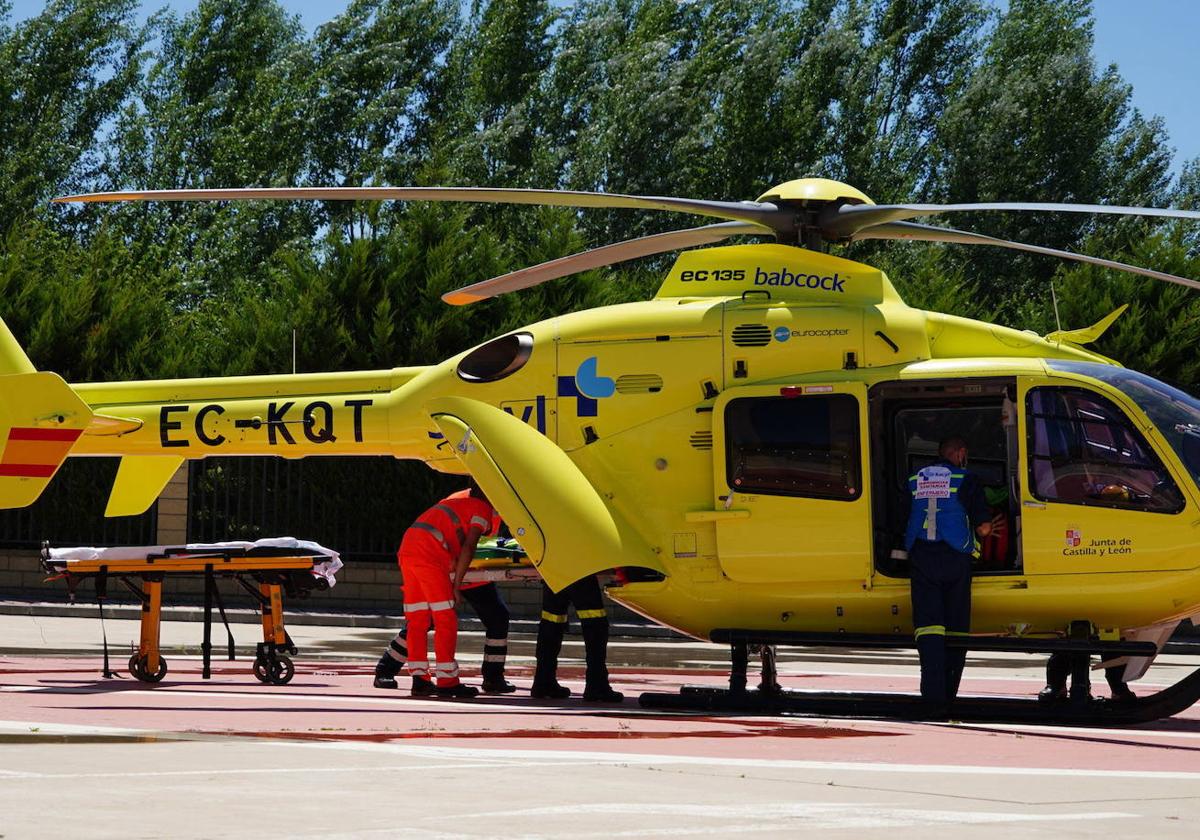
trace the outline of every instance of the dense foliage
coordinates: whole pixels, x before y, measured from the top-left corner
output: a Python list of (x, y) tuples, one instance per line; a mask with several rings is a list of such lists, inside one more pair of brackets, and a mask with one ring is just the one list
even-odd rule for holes
[[(184, 18), (160, 11), (144, 23), (134, 0), (51, 0), (34, 19), (0, 26), (0, 313), (39, 365), (72, 379), (282, 372), (290, 369), (295, 330), (300, 370), (387, 367), (436, 361), (499, 332), (555, 313), (647, 295), (666, 264), (661, 258), (595, 272), (465, 309), (448, 309), (437, 297), (449, 288), (593, 245), (690, 222), (663, 214), (408, 204), (175, 204), (80, 207), (48, 205), (57, 193), (118, 188), (395, 184), (466, 184), (547, 187), (748, 199), (791, 177), (817, 175), (846, 180), (880, 201), (1043, 200), (1196, 207), (1200, 201), (1200, 160), (1171, 177), (1172, 152), (1161, 121), (1138, 112), (1117, 68), (1096, 66), (1088, 0), (1008, 0), (1002, 11), (984, 0), (590, 0), (565, 6), (541, 0), (356, 0), (310, 35), (276, 0), (204, 0)], [(1172, 287), (1004, 250), (896, 244), (855, 246), (850, 255), (885, 267), (910, 303), (1043, 331), (1053, 329), (1052, 280), (1064, 327), (1083, 326), (1124, 301), (1134, 304), (1098, 348), (1149, 372), (1193, 386), (1200, 382), (1194, 339), (1200, 338), (1200, 296)], [(956, 227), (1140, 263), (1200, 277), (1200, 228), (1071, 216), (997, 215), (953, 219)]]

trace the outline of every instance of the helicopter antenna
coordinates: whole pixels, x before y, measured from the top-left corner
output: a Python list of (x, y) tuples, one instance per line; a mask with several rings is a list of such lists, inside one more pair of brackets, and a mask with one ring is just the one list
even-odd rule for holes
[(297, 330), (293, 328), (292, 357), (293, 369), (292, 371), (293, 375), (297, 373)]
[(1056, 327), (1058, 331), (1062, 331), (1061, 321), (1060, 321), (1054, 282), (1052, 278), (1050, 282), (1053, 306), (1056, 322)]

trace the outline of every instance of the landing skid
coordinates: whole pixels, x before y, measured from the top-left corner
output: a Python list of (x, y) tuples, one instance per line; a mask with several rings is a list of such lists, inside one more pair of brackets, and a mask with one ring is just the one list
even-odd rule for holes
[(650, 709), (753, 714), (776, 714), (873, 719), (924, 720), (950, 720), (970, 722), (1031, 723), (1076, 726), (1120, 726), (1146, 723), (1174, 715), (1190, 707), (1200, 698), (1200, 669), (1178, 683), (1156, 693), (1125, 703), (1094, 699), (1078, 705), (1069, 701), (1046, 704), (1033, 699), (960, 696), (948, 711), (933, 711), (916, 695), (876, 693), (783, 691), (779, 692), (741, 691), (687, 685), (678, 694), (646, 693), (639, 697), (640, 705)]
[[(1046, 703), (1033, 698), (961, 696), (947, 709), (932, 708), (917, 695), (892, 693), (807, 691), (782, 690), (776, 682), (774, 647), (758, 642), (763, 664), (762, 683), (757, 690), (746, 690), (749, 645), (742, 637), (731, 645), (730, 689), (687, 685), (677, 693), (644, 693), (638, 698), (641, 706), (652, 709), (747, 714), (773, 714), (872, 719), (923, 720), (951, 720), (968, 722), (1033, 723), (1072, 726), (1122, 726), (1146, 723), (1179, 714), (1200, 700), (1200, 668), (1171, 687), (1123, 703), (1089, 698), (1086, 653), (1079, 649), (1070, 699)], [(787, 644), (800, 642), (799, 638), (783, 640), (777, 633), (769, 641)], [(1049, 649), (1066, 650), (1071, 644), (1051, 643)], [(887, 647), (906, 646), (890, 638)], [(1114, 643), (1096, 645), (1092, 647), (1118, 647)], [(730, 632), (741, 637), (740, 631), (725, 631), (723, 641)], [(998, 642), (979, 647), (998, 648)]]

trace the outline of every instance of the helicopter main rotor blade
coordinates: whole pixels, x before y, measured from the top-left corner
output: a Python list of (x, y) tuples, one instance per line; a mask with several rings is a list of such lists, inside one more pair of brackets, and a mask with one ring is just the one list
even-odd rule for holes
[(578, 191), (538, 189), (456, 187), (311, 187), (307, 188), (258, 188), (161, 190), (106, 192), (65, 196), (53, 199), (54, 203), (92, 203), (170, 201), (321, 200), (325, 201), (382, 200), (465, 202), (497, 204), (545, 205), (579, 208), (646, 209), (685, 213), (756, 223), (780, 232), (790, 232), (794, 226), (792, 213), (767, 202), (733, 202), (663, 196), (646, 196)]
[(1200, 221), (1200, 211), (1106, 205), (1012, 202), (959, 204), (842, 205), (828, 208), (819, 221), (821, 232), (827, 238), (835, 240), (853, 237), (862, 238), (859, 234), (868, 227), (885, 223), (956, 212), (997, 211), (1083, 213), (1182, 219)]
[(892, 222), (875, 225), (856, 234), (853, 239), (910, 240), (972, 245), (987, 245), (1007, 248), (1091, 264), (1111, 269), (1145, 276), (1200, 290), (1200, 282), (1190, 279), (1097, 257), (1001, 239), (984, 235), (908, 222)]
[(444, 302), (455, 305), (465, 305), (506, 293), (532, 287), (551, 280), (637, 258), (722, 241), (736, 235), (770, 235), (774, 232), (768, 227), (747, 222), (733, 221), (689, 229), (651, 235), (608, 245), (553, 260), (476, 283), (447, 293), (442, 296)]

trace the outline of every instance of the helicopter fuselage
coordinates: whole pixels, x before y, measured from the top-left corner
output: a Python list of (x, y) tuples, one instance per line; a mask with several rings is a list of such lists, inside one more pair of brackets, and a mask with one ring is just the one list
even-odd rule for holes
[[(1007, 538), (985, 547), (973, 585), (973, 631), (1003, 634), (1059, 634), (1074, 621), (1088, 621), (1104, 639), (1200, 613), (1199, 499), (1193, 473), (1155, 420), (1124, 390), (1092, 374), (1114, 363), (1075, 344), (981, 322), (909, 308), (877, 268), (780, 244), (713, 248), (681, 254), (655, 299), (555, 317), (493, 340), (434, 366), (358, 373), (73, 385), (95, 416), (69, 454), (123, 456), (135, 464), (223, 455), (384, 455), (421, 460), (438, 470), (474, 475), (554, 588), (608, 568), (627, 570), (608, 594), (639, 613), (701, 639), (715, 628), (874, 633), (911, 633), (907, 575), (899, 519), (907, 474), (935, 459), (939, 434), (965, 436)], [(151, 503), (158, 490), (132, 470), (113, 492), (122, 512)]]

